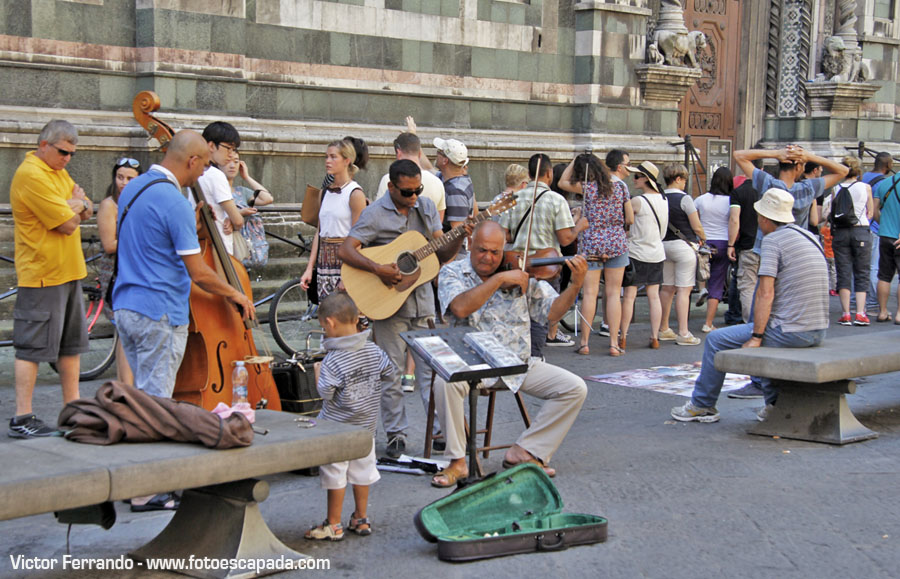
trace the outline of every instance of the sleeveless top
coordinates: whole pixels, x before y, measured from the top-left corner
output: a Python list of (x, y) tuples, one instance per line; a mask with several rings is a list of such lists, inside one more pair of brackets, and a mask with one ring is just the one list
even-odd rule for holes
[(352, 226), (351, 219), (352, 215), (349, 203), (351, 194), (355, 189), (362, 189), (357, 182), (352, 180), (342, 186), (340, 192), (333, 192), (325, 189), (319, 213), (320, 236), (324, 238), (341, 238), (346, 237)]
[[(664, 194), (669, 207), (669, 224), (680, 232), (688, 241), (697, 242), (698, 239), (692, 228), (687, 215), (681, 206), (682, 201), (686, 194), (682, 192), (669, 192)], [(679, 240), (680, 238), (669, 229), (664, 237), (663, 241)]]
[[(635, 221), (628, 233), (629, 244), (628, 249), (630, 257), (646, 263), (658, 263), (665, 261), (665, 252), (662, 243), (662, 237), (667, 228), (668, 218), (668, 206), (661, 194), (651, 193), (640, 196), (640, 209), (635, 214)], [(659, 225), (650, 206), (655, 210), (659, 220)]]

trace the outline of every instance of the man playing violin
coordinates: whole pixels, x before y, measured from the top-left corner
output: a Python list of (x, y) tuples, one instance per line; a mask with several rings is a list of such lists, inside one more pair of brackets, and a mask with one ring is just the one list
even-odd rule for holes
[[(435, 205), (431, 200), (420, 196), (423, 191), (420, 168), (411, 160), (397, 160), (389, 167), (388, 195), (380, 197), (364, 210), (339, 249), (339, 256), (343, 262), (358, 269), (376, 274), (386, 286), (394, 286), (403, 279), (396, 263), (379, 264), (360, 253), (359, 248), (386, 245), (406, 231), (415, 230), (430, 240), (444, 235)], [(399, 334), (405, 331), (427, 328), (427, 321), (435, 315), (435, 304), (430, 284), (423, 284), (414, 290), (395, 314), (383, 320), (372, 320), (374, 339), (398, 368), (406, 367), (406, 346)], [(407, 424), (399, 373), (391, 386), (383, 389), (381, 405), (382, 420), (388, 440), (387, 455), (396, 459), (405, 451)], [(414, 354), (416, 379), (427, 412), (432, 371), (426, 362)], [(457, 253), (463, 241), (462, 237), (436, 251), (437, 257), (442, 262), (452, 259)], [(441, 427), (435, 422), (436, 431)]]
[[(552, 477), (556, 471), (547, 465), (577, 417), (587, 393), (585, 381), (567, 370), (530, 357), (531, 347), (530, 321), (557, 322), (573, 304), (587, 273), (587, 263), (583, 256), (575, 256), (566, 262), (572, 273), (570, 285), (559, 295), (547, 282), (534, 279), (521, 270), (497, 271), (503, 259), (505, 236), (503, 228), (495, 222), (485, 221), (474, 230), (469, 259), (458, 260), (444, 266), (439, 274), (439, 299), (446, 318), (452, 325), (469, 325), (480, 331), (488, 331), (529, 365), (527, 373), (502, 378), (506, 385), (546, 401), (532, 423), (506, 453), (503, 463), (505, 469), (524, 462), (538, 463)], [(468, 475), (465, 454), (466, 447), (463, 404), (470, 388), (466, 382), (447, 383), (436, 375), (434, 391), (437, 414), (443, 426), (446, 443), (445, 457), (450, 459), (450, 465), (432, 479), (432, 486), (448, 487)]]
[[(118, 273), (113, 293), (113, 306), (117, 328), (127, 358), (134, 371), (135, 387), (153, 395), (171, 397), (187, 341), (189, 316), (189, 298), (192, 281), (205, 291), (225, 297), (242, 310), (244, 318), (255, 317), (255, 308), (250, 300), (219, 277), (202, 259), (194, 211), (181, 191), (181, 187), (193, 185), (203, 173), (209, 162), (209, 150), (203, 137), (194, 131), (184, 130), (175, 134), (161, 163), (152, 165), (146, 173), (132, 180), (122, 191), (119, 203)], [(166, 181), (151, 185), (141, 192), (147, 185), (156, 180)]]

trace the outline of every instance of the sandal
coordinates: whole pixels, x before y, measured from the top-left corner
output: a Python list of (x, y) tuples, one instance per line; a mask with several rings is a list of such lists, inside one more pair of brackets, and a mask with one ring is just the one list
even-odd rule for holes
[(625, 352), (624, 350), (617, 346), (613, 345), (611, 345), (609, 349), (609, 352), (610, 356), (614, 357), (618, 357), (624, 354)]
[[(431, 481), (431, 486), (438, 488), (448, 488), (455, 485), (459, 479), (467, 477), (468, 473), (461, 473), (448, 468), (440, 471), (434, 475)], [(443, 477), (446, 479), (446, 483), (438, 482), (437, 477)]]
[[(370, 520), (366, 517), (360, 518), (356, 518), (356, 513), (355, 511), (351, 516), (347, 527), (349, 531), (361, 536), (367, 536), (372, 534), (372, 526)], [(366, 528), (361, 528), (362, 526), (366, 526)]]
[(165, 493), (153, 496), (150, 500), (143, 504), (135, 504), (132, 500), (130, 508), (131, 512), (144, 512), (170, 510), (177, 510), (180, 504), (180, 499), (172, 493)]
[(625, 353), (626, 349), (626, 336), (623, 335), (619, 337), (618, 342), (618, 348), (622, 351), (620, 352)]
[(542, 462), (535, 458), (534, 458), (516, 463), (512, 463), (504, 459), (502, 462), (502, 466), (504, 469), (508, 469), (512, 468), (521, 464), (531, 463), (536, 465), (542, 468), (548, 477), (552, 478), (556, 476), (556, 471), (553, 467), (545, 466)]
[(583, 355), (589, 355), (590, 351), (588, 345), (583, 345), (578, 347), (575, 351), (576, 354)]
[(312, 540), (320, 540), (339, 541), (344, 538), (343, 528), (341, 524), (330, 525), (328, 520), (326, 519), (321, 525), (312, 527), (304, 535), (305, 539)]

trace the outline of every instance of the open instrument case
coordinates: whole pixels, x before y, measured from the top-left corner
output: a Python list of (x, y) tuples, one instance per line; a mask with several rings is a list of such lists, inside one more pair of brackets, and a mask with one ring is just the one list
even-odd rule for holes
[(535, 464), (523, 464), (508, 470), (501, 471), (423, 507), (414, 517), (415, 525), (422, 537), (429, 541), (438, 543), (438, 558), (447, 561), (467, 561), (521, 553), (562, 550), (571, 546), (603, 542), (607, 537), (607, 520), (603, 517), (586, 514), (562, 513), (563, 501), (558, 491), (544, 471)]

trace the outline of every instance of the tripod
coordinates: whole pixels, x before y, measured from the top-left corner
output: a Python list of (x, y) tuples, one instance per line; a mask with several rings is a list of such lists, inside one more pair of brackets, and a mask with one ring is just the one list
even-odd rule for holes
[[(683, 141), (671, 143), (668, 144), (675, 147), (684, 146), (684, 164), (688, 170), (688, 174), (686, 188), (686, 192), (691, 195), (693, 184), (696, 178), (698, 184), (699, 184), (697, 165), (699, 165), (700, 171), (704, 176), (708, 176), (706, 168), (695, 147), (693, 146), (691, 136), (686, 134)], [(700, 190), (698, 194), (704, 193)]]

